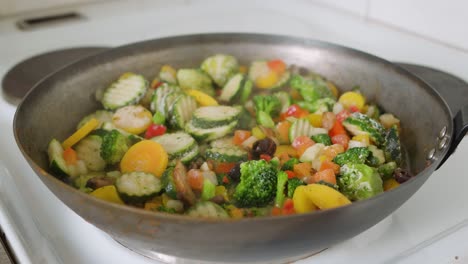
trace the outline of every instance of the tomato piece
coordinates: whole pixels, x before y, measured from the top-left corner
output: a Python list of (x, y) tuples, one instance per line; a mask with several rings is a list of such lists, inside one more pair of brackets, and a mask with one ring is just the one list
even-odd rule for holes
[(307, 136), (300, 136), (296, 138), (295, 138), (292, 143), (292, 147), (296, 149), (300, 148), (302, 146), (311, 146), (315, 144), (315, 142)]
[(350, 112), (346, 110), (343, 110), (336, 115), (336, 120), (340, 122), (341, 123), (351, 115), (351, 113)]
[(268, 162), (273, 158), (269, 155), (267, 154), (261, 154), (260, 157), (260, 159), (262, 159)]
[(222, 181), (223, 183), (228, 184), (229, 184), (230, 180), (229, 179), (226, 175), (224, 175)]
[(63, 153), (63, 157), (67, 165), (74, 165), (77, 163), (77, 159), (78, 160), (76, 151), (74, 150), (70, 147), (64, 149)]
[(329, 136), (332, 137), (334, 136), (343, 134), (346, 135), (346, 131), (342, 124), (342, 123), (337, 120), (336, 120), (334, 125), (333, 126), (330, 130), (329, 132)]
[(237, 130), (234, 132), (233, 143), (233, 144), (237, 145), (241, 145), (244, 141), (252, 135), (251, 131), (245, 130)]
[(288, 179), (291, 179), (296, 177), (295, 173), (294, 172), (290, 170), (286, 170), (285, 172), (288, 176)]
[(312, 178), (315, 183), (322, 181), (333, 184), (336, 184), (336, 177), (334, 172), (333, 169), (325, 169), (325, 170), (315, 173)]
[(286, 199), (283, 205), (282, 215), (289, 215), (294, 214), (296, 213), (294, 209), (294, 203), (292, 199), (291, 198), (287, 198), (289, 199)]
[(349, 107), (349, 111), (352, 113), (356, 112), (360, 112), (359, 108), (357, 106), (353, 105)]
[(274, 206), (276, 207), (273, 207), (271, 212), (272, 216), (278, 216), (282, 215), (282, 209), (278, 207)]
[(276, 59), (274, 60), (268, 61), (267, 64), (270, 69), (278, 74), (281, 74), (285, 72), (286, 70), (286, 65), (282, 60)]
[(163, 125), (159, 124), (156, 124), (152, 123), (147, 129), (145, 133), (145, 138), (148, 139), (158, 136), (162, 135), (166, 132), (167, 128)]
[(348, 148), (348, 144), (350, 139), (346, 134), (341, 134), (331, 137), (331, 139), (333, 144), (338, 144), (342, 145), (346, 150)]
[(320, 167), (319, 171), (323, 171), (328, 169), (332, 169), (335, 174), (338, 174), (340, 170), (340, 166), (337, 164), (331, 161), (325, 160), (327, 161), (323, 161)]
[(296, 104), (292, 104), (294, 105), (289, 106), (287, 110), (283, 113), (281, 115), (281, 120), (283, 120), (287, 118), (288, 117), (293, 117), (300, 118), (307, 117), (309, 113), (308, 111), (303, 109), (297, 105)]
[(188, 171), (187, 176), (188, 182), (190, 186), (192, 189), (201, 191), (203, 188), (204, 179), (202, 171), (197, 169), (192, 169)]

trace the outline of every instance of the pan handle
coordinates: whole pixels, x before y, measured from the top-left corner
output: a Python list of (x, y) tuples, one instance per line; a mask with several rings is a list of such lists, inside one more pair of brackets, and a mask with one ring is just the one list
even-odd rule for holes
[(452, 137), (451, 144), (447, 153), (439, 164), (437, 170), (441, 166), (454, 151), (468, 131), (468, 85), (464, 80), (445, 72), (424, 66), (404, 63), (395, 63), (398, 65), (407, 70), (421, 79), (439, 93), (442, 98), (448, 105), (453, 118), (454, 130), (452, 135), (449, 135)]
[[(440, 168), (450, 155), (454, 153), (457, 147), (461, 141), (468, 132), (468, 105), (465, 105), (463, 108), (458, 111), (454, 118), (454, 131), (451, 144), (447, 153), (439, 164), (437, 168), (437, 169)], [(467, 87), (467, 94), (468, 92), (468, 85)]]

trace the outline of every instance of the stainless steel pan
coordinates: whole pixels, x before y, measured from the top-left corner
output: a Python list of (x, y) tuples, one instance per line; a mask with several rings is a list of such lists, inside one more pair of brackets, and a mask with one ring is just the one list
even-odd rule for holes
[[(73, 64), (51, 75), (38, 84), (26, 97), (18, 108), (14, 122), (14, 132), (19, 147), (33, 169), (50, 190), (81, 217), (108, 233), (121, 243), (143, 254), (155, 256), (155, 252), (188, 259), (221, 262), (280, 262), (311, 254), (354, 236), (376, 224), (399, 207), (418, 190), (431, 174), (453, 151), (466, 131), (468, 120), (468, 107), (451, 110), (443, 98), (424, 82), (400, 67), (374, 56), (340, 46), (312, 40), (282, 36), (251, 34), (206, 34), (156, 39), (111, 49)], [(179, 67), (197, 67), (202, 59), (215, 53), (227, 53), (235, 55), (243, 65), (255, 59), (270, 58), (282, 58), (288, 63), (311, 69), (333, 81), (344, 91), (358, 84), (367, 98), (377, 102), (386, 110), (395, 114), (401, 119), (403, 130), (401, 136), (408, 155), (408, 165), (416, 176), (398, 188), (364, 201), (340, 208), (301, 215), (220, 221), (190, 218), (183, 216), (154, 213), (135, 208), (108, 203), (89, 196), (74, 189), (47, 172), (48, 163), (46, 153), (47, 144), (53, 136), (62, 140), (73, 132), (76, 124), (83, 116), (97, 109), (100, 105), (93, 99), (96, 89), (106, 86), (124, 72), (135, 71), (151, 79), (163, 63)]]

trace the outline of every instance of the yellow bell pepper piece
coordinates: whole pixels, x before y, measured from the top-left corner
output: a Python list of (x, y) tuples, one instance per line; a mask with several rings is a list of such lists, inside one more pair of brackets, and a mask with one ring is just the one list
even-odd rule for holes
[(163, 72), (171, 75), (172, 78), (176, 79), (176, 71), (172, 66), (168, 65), (163, 65), (161, 68), (161, 72)]
[(308, 115), (308, 119), (310, 123), (313, 127), (322, 127), (322, 114), (315, 114), (313, 113)]
[(338, 207), (352, 203), (348, 198), (338, 191), (332, 188), (325, 185), (319, 184), (310, 184), (306, 186), (299, 186), (295, 191), (293, 196), (294, 208), (296, 212), (301, 213), (313, 211), (317, 207), (321, 209), (329, 209)]
[(317, 208), (314, 203), (311, 202), (307, 194), (307, 186), (300, 186), (295, 189), (293, 196), (293, 200), (294, 210), (298, 213), (304, 213), (311, 212), (317, 210)]
[(67, 149), (67, 148), (71, 147), (85, 137), (93, 130), (97, 128), (99, 124), (98, 120), (94, 118), (92, 118), (87, 122), (80, 128), (63, 142), (62, 145), (63, 149)]
[(278, 82), (279, 78), (276, 72), (269, 70), (267, 74), (257, 77), (256, 81), (255, 79), (255, 84), (258, 88), (263, 89), (267, 89), (271, 88)]
[(153, 211), (157, 211), (157, 210), (161, 205), (162, 207), (162, 198), (159, 196), (157, 196), (150, 200), (146, 202), (145, 201), (144, 208), (146, 210)]
[(226, 187), (221, 185), (220, 186), (216, 186), (215, 189), (215, 194), (216, 196), (219, 195), (223, 197), (225, 201), (229, 202), (229, 198)]
[(383, 186), (384, 191), (387, 191), (397, 187), (401, 184), (399, 183), (394, 179), (392, 177), (391, 179), (385, 180)]
[(370, 144), (370, 139), (368, 134), (360, 134), (362, 135), (357, 135), (352, 138), (352, 140), (359, 141), (363, 143), (367, 146)]
[(109, 185), (97, 189), (89, 194), (97, 198), (110, 202), (118, 204), (124, 204), (124, 203), (118, 195), (117, 191), (114, 185)]
[(197, 102), (199, 104), (202, 106), (214, 106), (218, 105), (218, 102), (212, 97), (200, 91), (194, 89), (190, 89), (185, 91), (186, 93), (187, 94), (193, 97)]
[(284, 153), (291, 157), (297, 157), (297, 153), (296, 149), (295, 149), (290, 145), (280, 145), (278, 146), (277, 147), (274, 156), (277, 157), (283, 156), (281, 155), (284, 154)]
[(339, 101), (345, 108), (350, 108), (348, 107), (354, 106), (358, 108), (360, 110), (364, 107), (365, 103), (365, 99), (364, 96), (357, 92), (346, 92), (340, 96)]
[(252, 136), (256, 137), (259, 140), (264, 139), (266, 136), (261, 129), (257, 126), (253, 128), (252, 129)]

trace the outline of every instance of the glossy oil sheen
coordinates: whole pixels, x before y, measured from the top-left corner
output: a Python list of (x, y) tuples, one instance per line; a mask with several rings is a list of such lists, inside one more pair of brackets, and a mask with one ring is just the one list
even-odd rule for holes
[[(425, 158), (429, 150), (435, 146), (438, 133), (445, 125), (450, 136), (453, 131), (452, 119), (446, 105), (439, 95), (423, 82), (401, 68), (379, 58), (354, 50), (314, 40), (270, 35), (248, 34), (204, 34), (158, 39), (115, 48), (77, 62), (53, 74), (36, 86), (27, 96), (18, 108), (14, 122), (15, 138), (24, 155), (37, 174), (53, 193), (79, 215), (126, 245), (139, 251), (154, 251), (183, 258), (219, 262), (278, 262), (319, 251), (341, 241), (348, 239), (371, 227), (390, 214), (416, 192), (434, 170), (447, 151), (436, 151), (434, 163), (427, 163)], [(280, 58), (289, 63), (310, 69), (334, 81), (343, 91), (359, 85), (364, 95), (401, 119), (403, 143), (407, 149), (412, 171), (419, 174), (400, 187), (381, 195), (345, 207), (308, 214), (282, 217), (270, 217), (251, 219), (218, 221), (149, 212), (139, 209), (107, 203), (80, 192), (53, 177), (46, 172), (48, 165), (46, 153), (47, 144), (53, 137), (62, 140), (72, 133), (81, 118), (97, 109), (99, 105), (94, 99), (95, 90), (107, 86), (125, 72), (131, 71), (143, 74), (150, 80), (164, 63), (176, 67), (198, 67), (203, 59), (216, 53), (226, 53), (236, 56), (244, 66), (253, 60)]]

